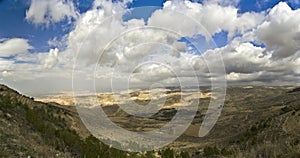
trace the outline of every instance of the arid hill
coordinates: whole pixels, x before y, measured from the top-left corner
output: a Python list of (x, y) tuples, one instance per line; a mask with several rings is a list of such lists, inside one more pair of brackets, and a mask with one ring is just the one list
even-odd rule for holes
[[(200, 97), (204, 95), (191, 96), (190, 98), (200, 100), (199, 109), (192, 123), (182, 136), (165, 148), (159, 151), (150, 151), (146, 153), (128, 153), (114, 149), (102, 143), (88, 132), (78, 116), (75, 106), (63, 106), (56, 103), (46, 103), (35, 101), (31, 98), (22, 95), (4, 85), (0, 85), (0, 157), (25, 157), (29, 156), (38, 157), (109, 157), (115, 158), (124, 157), (161, 157), (165, 158), (180, 157), (269, 157), (300, 157), (300, 92), (298, 87), (255, 87), (251, 86), (243, 87), (228, 87), (225, 102), (222, 113), (212, 131), (206, 136), (202, 138), (198, 138), (198, 132), (206, 112), (211, 96)], [(160, 127), (172, 119), (177, 110), (174, 104), (178, 105), (178, 91), (169, 91), (166, 102), (167, 106), (154, 115), (148, 118), (135, 117), (130, 115), (125, 112), (116, 104), (111, 104), (111, 95), (107, 99), (110, 104), (102, 107), (113, 122), (122, 127), (132, 131), (149, 131)], [(134, 92), (131, 96), (136, 103), (146, 106), (150, 98), (144, 95), (145, 92)], [(205, 94), (209, 94), (210, 89), (204, 89)], [(143, 95), (143, 99), (138, 97)], [(100, 96), (103, 100), (104, 95)]]

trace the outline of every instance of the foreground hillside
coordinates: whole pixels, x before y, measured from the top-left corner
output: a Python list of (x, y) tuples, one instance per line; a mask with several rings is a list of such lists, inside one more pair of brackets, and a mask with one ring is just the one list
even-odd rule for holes
[[(295, 87), (229, 87), (227, 92), (225, 104), (221, 115), (217, 123), (210, 133), (206, 137), (200, 138), (197, 137), (198, 131), (205, 115), (210, 98), (199, 96), (200, 101), (199, 110), (192, 124), (185, 133), (167, 148), (157, 152), (152, 151), (145, 153), (128, 153), (116, 150), (105, 145), (89, 134), (80, 120), (74, 106), (64, 106), (54, 103), (46, 103), (34, 101), (33, 98), (29, 98), (3, 85), (0, 85), (0, 157), (25, 157), (29, 156), (38, 157), (109, 157), (113, 158), (126, 157), (154, 157), (173, 158), (176, 154), (176, 158), (195, 157), (300, 157), (300, 89)], [(120, 126), (129, 130), (136, 131), (145, 131), (157, 128), (171, 120), (177, 110), (172, 105), (178, 102), (178, 91), (169, 91), (169, 96), (166, 103), (169, 105), (150, 118), (139, 118), (128, 115), (115, 104), (104, 106), (105, 112), (109, 115), (110, 119)], [(144, 104), (148, 102), (150, 98), (145, 97), (144, 92), (136, 92), (133, 97), (136, 102)], [(143, 94), (143, 99), (139, 99), (139, 94)], [(205, 92), (210, 93), (208, 88)]]
[[(29, 98), (20, 94), (4, 85), (0, 85), (0, 157), (70, 157), (83, 157), (92, 158), (99, 157), (108, 158), (106, 157), (117, 158), (133, 157), (142, 158), (152, 158), (156, 153), (152, 151), (144, 153), (129, 153), (112, 148), (102, 143), (97, 139), (89, 134), (81, 122), (74, 108), (69, 108), (54, 104), (50, 104), (34, 101), (33, 98)], [(166, 149), (158, 152), (157, 154), (166, 157), (173, 156), (176, 152), (170, 149)], [(178, 157), (186, 157), (187, 153), (181, 152), (177, 152)]]

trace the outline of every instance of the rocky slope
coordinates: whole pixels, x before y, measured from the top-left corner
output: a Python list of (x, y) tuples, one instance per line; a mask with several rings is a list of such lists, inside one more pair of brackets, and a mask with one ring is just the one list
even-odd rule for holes
[(177, 154), (178, 157), (185, 157), (187, 153), (181, 152), (176, 152), (171, 149), (162, 150), (158, 152), (151, 151), (144, 153), (129, 153), (112, 148), (104, 144), (90, 134), (85, 128), (78, 116), (75, 107), (68, 107), (53, 103), (45, 103), (34, 101), (34, 99), (22, 95), (4, 85), (0, 85), (0, 157), (81, 157), (90, 158), (101, 157), (105, 158), (109, 157), (114, 158), (124, 158), (128, 157), (143, 158), (153, 158), (157, 154), (163, 156), (163, 157)]

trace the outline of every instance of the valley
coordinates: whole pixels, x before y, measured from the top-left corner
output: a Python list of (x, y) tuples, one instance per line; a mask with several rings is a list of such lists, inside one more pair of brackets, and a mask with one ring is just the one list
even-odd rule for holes
[[(181, 156), (196, 157), (300, 157), (300, 92), (298, 87), (276, 87), (258, 86), (252, 87), (232, 86), (227, 88), (227, 92), (224, 106), (216, 124), (210, 132), (205, 137), (198, 137), (199, 128), (206, 114), (210, 99), (214, 99), (209, 89), (204, 89), (197, 93), (190, 93), (196, 91), (192, 89), (188, 92), (181, 93), (179, 90), (166, 90), (163, 95), (159, 89), (151, 96), (148, 91), (142, 90), (130, 92), (130, 100), (137, 104), (137, 106), (146, 106), (149, 102), (161, 99), (159, 96), (165, 96), (165, 104), (160, 110), (150, 117), (139, 117), (131, 115), (122, 110), (122, 104), (126, 104), (125, 94), (98, 94), (96, 95), (99, 100), (99, 105), (112, 122), (121, 127), (130, 131), (139, 132), (152, 131), (162, 127), (171, 120), (176, 114), (181, 106), (185, 106), (184, 103), (197, 99), (199, 102), (198, 109), (194, 118), (191, 124), (180, 137), (163, 149), (156, 151), (149, 155), (156, 157), (167, 157), (163, 155), (171, 154)], [(89, 153), (89, 148), (88, 143), (104, 145), (91, 135), (82, 122), (78, 115), (74, 100), (69, 96), (61, 96), (54, 98), (35, 99), (27, 97), (1, 84), (0, 89), (0, 126), (0, 135), (1, 139), (0, 150), (1, 156), (7, 156), (13, 154), (18, 157), (28, 156), (65, 157), (84, 157), (84, 153)], [(146, 157), (146, 154), (138, 153), (124, 153), (125, 157)], [(120, 151), (106, 147), (109, 154)], [(61, 105), (58, 103), (69, 103), (66, 105)], [(180, 95), (183, 98), (185, 102), (182, 102)], [(89, 96), (84, 96), (88, 101)], [(36, 123), (37, 119), (42, 122)]]

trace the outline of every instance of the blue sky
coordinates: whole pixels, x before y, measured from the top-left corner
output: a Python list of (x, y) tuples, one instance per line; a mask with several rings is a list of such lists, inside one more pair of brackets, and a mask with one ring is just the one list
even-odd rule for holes
[[(12, 38), (16, 37), (29, 39), (29, 43), (36, 49), (31, 50), (31, 52), (47, 52), (52, 47), (48, 45), (48, 41), (54, 38), (60, 39), (74, 28), (74, 24), (70, 24), (66, 21), (61, 22), (53, 24), (47, 27), (43, 25), (37, 25), (32, 23), (25, 20), (26, 12), (30, 5), (30, 0), (2, 0), (0, 3), (0, 24), (0, 38)], [(268, 0), (264, 1), (258, 0), (241, 0), (238, 7), (240, 13), (247, 12), (258, 12), (266, 10), (272, 7), (277, 4), (281, 0)], [(148, 6), (157, 6), (156, 9), (161, 7), (166, 0), (134, 0), (133, 3), (128, 4), (129, 9), (130, 8)], [(82, 13), (86, 11), (92, 7), (93, 0), (75, 0), (74, 3), (79, 12)], [(215, 35), (214, 39), (218, 47), (226, 45), (227, 41), (227, 32), (222, 32)], [(300, 4), (292, 0), (285, 0), (292, 8), (296, 9), (300, 7)], [(143, 17), (150, 16), (152, 10), (142, 14), (142, 15), (138, 12), (133, 13), (132, 17)], [(200, 3), (202, 1), (197, 1)]]

